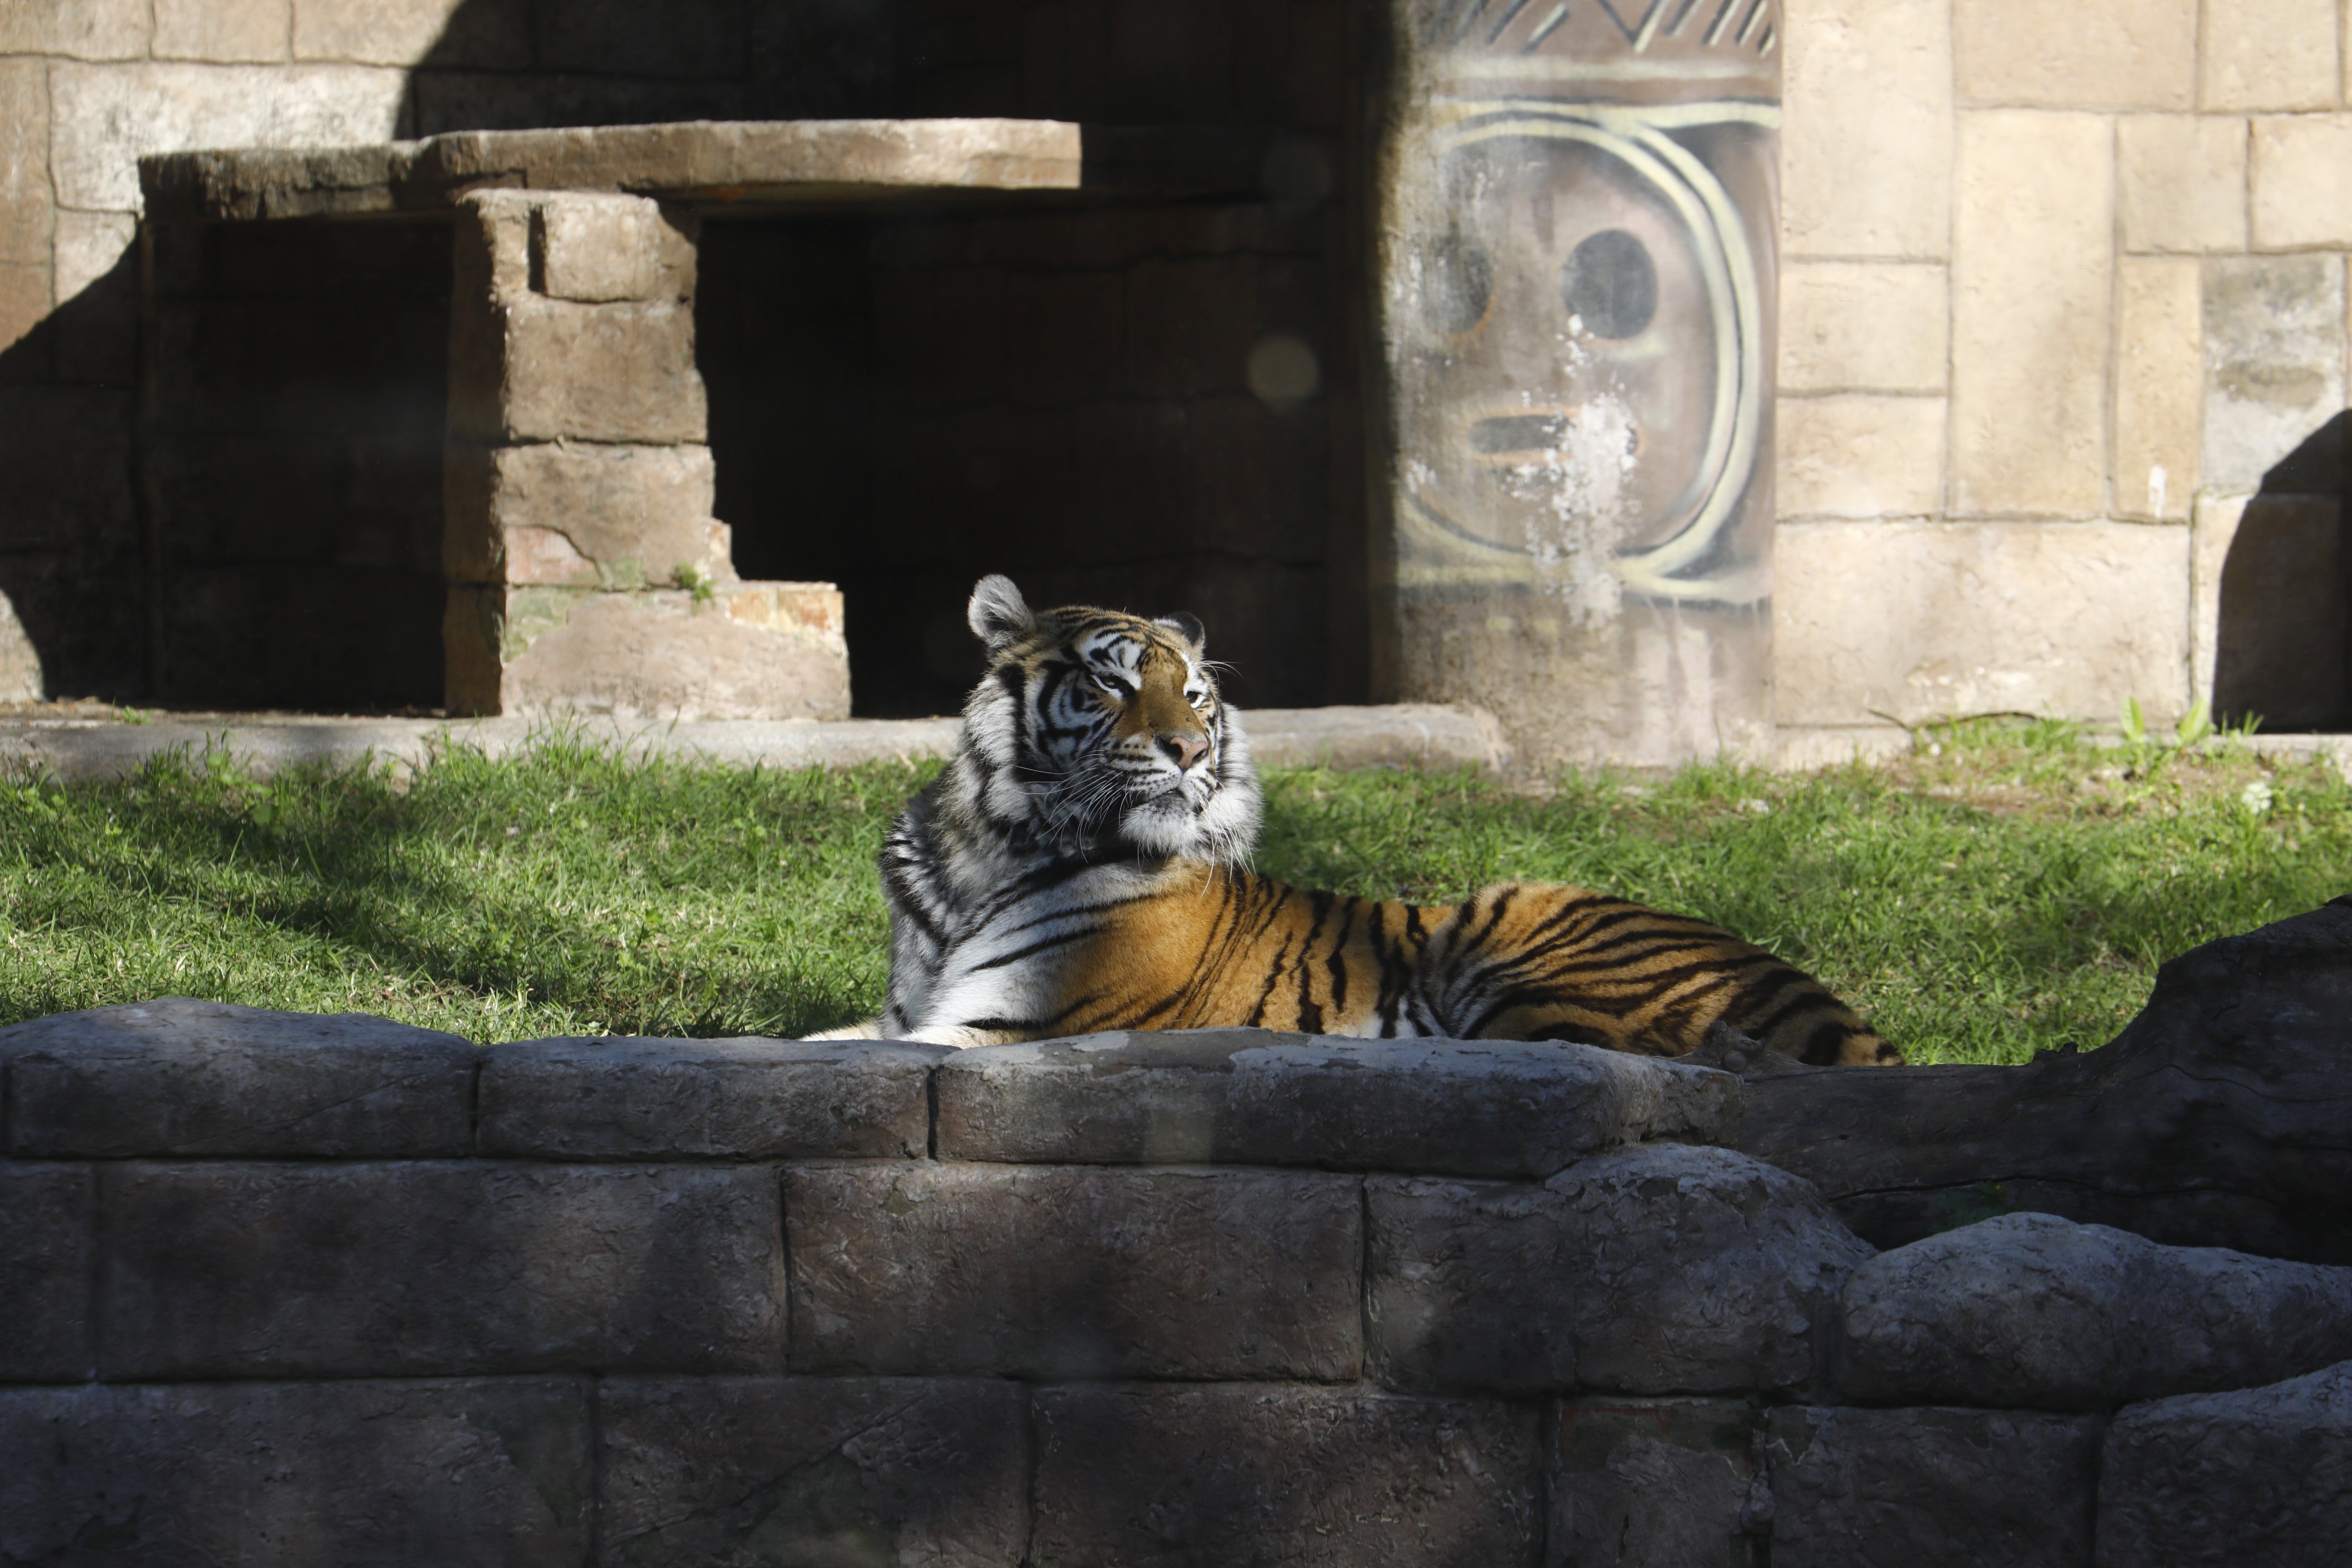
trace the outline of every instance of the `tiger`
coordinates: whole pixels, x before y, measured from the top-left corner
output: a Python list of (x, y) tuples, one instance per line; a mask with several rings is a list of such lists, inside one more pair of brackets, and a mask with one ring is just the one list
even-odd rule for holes
[(1692, 1052), (1727, 1027), (1758, 1046), (1811, 1065), (1898, 1065), (1902, 1054), (1818, 982), (1779, 958), (1708, 923), (1572, 886), (1507, 881), (1450, 905), (1381, 901), (1290, 887), (1250, 869), (1263, 803), (1240, 715), (1222, 701), (1199, 619), (1184, 613), (1153, 618), (1082, 605), (1034, 613), (1009, 577), (990, 574), (975, 585), (967, 620), (985, 648), (989, 670), (969, 696), (954, 755), (895, 822), (877, 859), (890, 921), (889, 978), (879, 1016), (814, 1038), (879, 1037), (971, 1047), (1121, 1030), (1249, 1026), (1332, 1036), (1564, 1041), (1669, 1058)]

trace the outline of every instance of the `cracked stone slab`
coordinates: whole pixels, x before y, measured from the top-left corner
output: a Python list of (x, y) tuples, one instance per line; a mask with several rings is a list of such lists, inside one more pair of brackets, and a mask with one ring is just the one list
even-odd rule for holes
[(1537, 1412), (1491, 1402), (1412, 1399), (1346, 1389), (1237, 1384), (1213, 1387), (1087, 1385), (1041, 1390), (1034, 1396), (1038, 1438), (1034, 1562), (1069, 1568), (1249, 1564), (1357, 1568), (1524, 1563), (1533, 1560), (1538, 1534)]
[(921, 1563), (932, 1568), (1018, 1568), (1028, 1539), (1026, 1393), (1019, 1384), (987, 1379), (719, 1377), (685, 1379), (607, 1378), (598, 1387), (599, 1562), (617, 1568), (782, 1568), (784, 1564)]
[(1769, 1476), (1771, 1563), (1784, 1568), (2085, 1568), (2090, 1560), (2100, 1425), (2098, 1417), (1937, 1408), (1880, 1410), (1783, 1405), (1767, 1415), (1765, 1455)]
[(1217, 1163), (1542, 1177), (1607, 1149), (1659, 1138), (1713, 1142), (1737, 1124), (1740, 1084), (1730, 1075), (1587, 1046), (1549, 1043), (1357, 1040), (1246, 1029), (1108, 1033), (1081, 1038), (965, 1049), (942, 1063), (938, 1079), (940, 1154), (950, 1159), (1112, 1163)]
[(89, 1330), (92, 1240), (95, 1229), (95, 1173), (89, 1164), (20, 1163), (0, 1161), (0, 1381), (65, 1381), (90, 1376), (94, 1369)]
[(2099, 1568), (2137, 1568), (2148, 1563), (2210, 1568), (2337, 1568), (2352, 1552), (2352, 1360), (2315, 1373), (2252, 1390), (2168, 1397), (2130, 1406), (2115, 1417), (2104, 1446), (2097, 1527)]
[(1376, 1177), (1367, 1183), (1370, 1228), (1367, 1311), (1370, 1375), (1388, 1386), (1422, 1391), (1488, 1390), (1510, 1394), (1595, 1390), (1647, 1394), (1805, 1389), (1818, 1378), (1845, 1279), (1873, 1250), (1843, 1226), (1810, 1183), (1730, 1150), (1654, 1143), (1599, 1155), (1536, 1185)]
[(989, 1373), (1010, 1376), (1345, 1379), (1358, 1375), (1361, 1346), (1359, 1275), (1362, 1221), (1356, 1178), (1305, 1172), (916, 1163), (785, 1167), (784, 1214), (790, 1241), (792, 1370), (872, 1373)]
[(2222, 1249), (2161, 1247), (2129, 1233), (2037, 1213), (2000, 1216), (1884, 1253), (1857, 1268), (1845, 1292), (1843, 1394), (1858, 1402), (1957, 1404), (2063, 1409), (2105, 1408), (2162, 1395), (2265, 1384), (2352, 1358), (2352, 1268), (2284, 1262)]
[(169, 1568), (194, 1563), (241, 1564), (241, 1568), (405, 1568), (427, 1563), (438, 1568), (573, 1568), (588, 1552), (590, 1498), (588, 1384), (583, 1379), (551, 1378), (384, 1383), (233, 1384), (0, 1389), (0, 1562)]
[(17, 1156), (106, 1157), (130, 1155), (309, 1156), (445, 1155), (468, 1152), (476, 1047), (457, 1037), (356, 1013), (329, 1016), (268, 1011), (179, 996), (52, 1016), (0, 1031), (0, 1058), (8, 1080), (8, 1147)]
[(1686, 1565), (1748, 1564), (1769, 1516), (1754, 1458), (1759, 1414), (1747, 1404), (1696, 1399), (1591, 1400), (1563, 1402), (1558, 1407), (1557, 1444), (1550, 1458), (1548, 1568), (1683, 1568)]
[(479, 1088), (481, 1152), (565, 1160), (854, 1158), (915, 1158), (926, 1153), (929, 1133), (929, 1074), (934, 1062), (953, 1053), (947, 1047), (886, 1042), (803, 1042), (746, 1037), (722, 1040), (555, 1038), (488, 1047)]
[(565, 1166), (470, 1161), (332, 1163), (121, 1163), (102, 1171), (100, 1333), (102, 1374), (111, 1379), (407, 1375), (534, 1371), (755, 1372), (779, 1369), (783, 1341), (782, 1248), (773, 1172), (757, 1167)]

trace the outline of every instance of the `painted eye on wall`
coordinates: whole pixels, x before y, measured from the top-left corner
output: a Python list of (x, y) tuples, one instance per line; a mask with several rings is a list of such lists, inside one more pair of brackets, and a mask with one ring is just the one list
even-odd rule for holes
[(1620, 228), (1593, 233), (1578, 245), (1562, 268), (1563, 300), (1568, 312), (1601, 339), (1627, 339), (1643, 331), (1654, 318), (1657, 303), (1656, 267), (1641, 238)]
[(1423, 311), (1430, 325), (1444, 335), (1458, 335), (1476, 326), (1486, 314), (1492, 289), (1492, 266), (1486, 252), (1477, 240), (1455, 227), (1425, 251), (1422, 292)]

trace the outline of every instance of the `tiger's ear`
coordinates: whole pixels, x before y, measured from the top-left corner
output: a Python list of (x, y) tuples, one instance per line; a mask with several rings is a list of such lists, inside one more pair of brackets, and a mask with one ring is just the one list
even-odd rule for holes
[(1036, 628), (1036, 621), (1020, 592), (1009, 577), (992, 574), (978, 581), (968, 605), (968, 623), (974, 635), (982, 641), (992, 658)]
[(1202, 622), (1190, 613), (1179, 611), (1155, 619), (1153, 624), (1175, 632), (1189, 645), (1190, 651), (1198, 658), (1203, 651), (1205, 629)]

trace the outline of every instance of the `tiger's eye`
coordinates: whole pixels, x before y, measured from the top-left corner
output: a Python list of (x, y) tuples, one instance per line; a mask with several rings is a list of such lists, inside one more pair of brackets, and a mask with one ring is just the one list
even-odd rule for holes
[(1454, 336), (1471, 330), (1484, 318), (1492, 292), (1492, 265), (1486, 250), (1474, 237), (1464, 234), (1458, 226), (1449, 229), (1444, 237), (1425, 250), (1421, 290), (1423, 311), (1430, 325), (1442, 333)]
[(1595, 232), (1577, 246), (1562, 269), (1562, 293), (1567, 310), (1600, 338), (1615, 340), (1632, 337), (1645, 329), (1654, 317), (1657, 302), (1657, 271), (1646, 247), (1638, 237), (1619, 228)]

